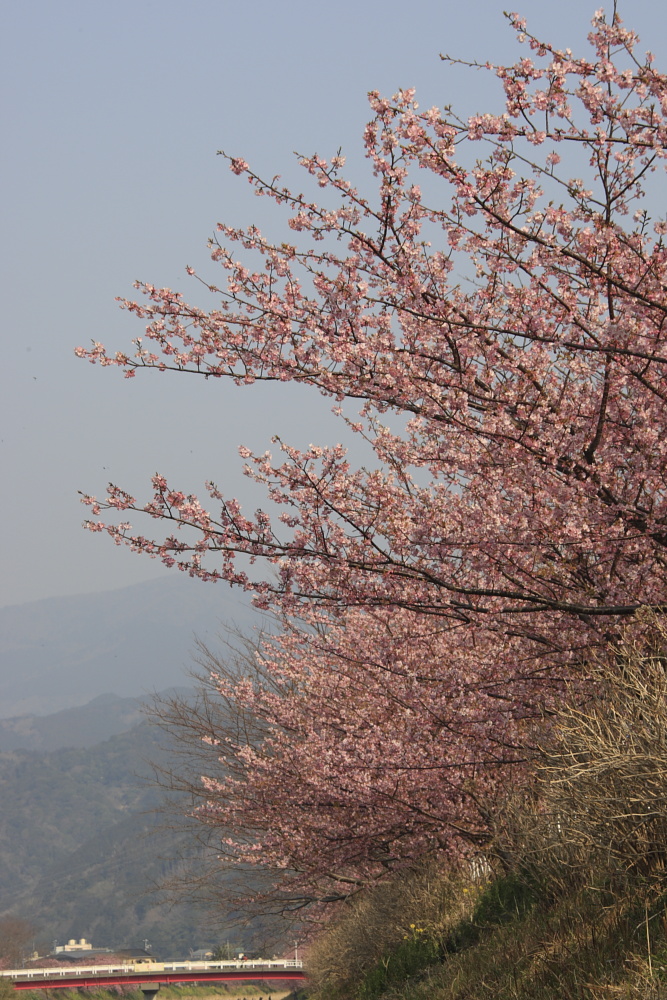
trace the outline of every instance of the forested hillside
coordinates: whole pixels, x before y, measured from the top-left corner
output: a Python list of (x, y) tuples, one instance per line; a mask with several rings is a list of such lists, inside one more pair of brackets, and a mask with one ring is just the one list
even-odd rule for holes
[(162, 796), (152, 783), (151, 763), (165, 759), (155, 728), (146, 720), (126, 731), (90, 748), (47, 751), (16, 750), (0, 752), (0, 795), (2, 799), (2, 822), (0, 826), (0, 913), (11, 911), (34, 923), (40, 945), (85, 936), (97, 946), (139, 947), (147, 937), (158, 955), (187, 955), (189, 948), (212, 945), (230, 937), (235, 942), (251, 942), (251, 932), (228, 928), (223, 917), (187, 903), (169, 904), (154, 887), (177, 863), (177, 858), (194, 850), (187, 830), (167, 829), (165, 817), (156, 811)]
[(47, 716), (25, 715), (0, 720), (0, 751), (21, 749), (32, 750), (57, 750), (63, 748), (81, 748), (94, 745), (117, 734), (124, 732), (140, 722), (142, 718), (142, 700), (135, 698), (122, 698), (111, 693), (100, 695), (86, 705), (66, 709)]

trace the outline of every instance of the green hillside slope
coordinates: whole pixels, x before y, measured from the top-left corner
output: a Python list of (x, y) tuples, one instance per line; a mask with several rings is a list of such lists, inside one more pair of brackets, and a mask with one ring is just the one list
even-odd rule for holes
[(178, 863), (179, 857), (193, 853), (194, 845), (186, 829), (167, 829), (156, 811), (162, 796), (151, 782), (151, 763), (165, 759), (156, 730), (146, 721), (94, 747), (43, 752), (22, 750), (0, 753), (0, 794), (3, 815), (0, 824), (0, 914), (10, 912), (26, 918), (36, 926), (41, 945), (83, 937), (102, 947), (138, 947), (146, 937), (158, 955), (187, 955), (190, 948), (213, 946), (229, 937), (241, 946), (249, 947), (258, 931), (227, 928), (224, 916), (189, 903), (169, 904), (154, 889)]

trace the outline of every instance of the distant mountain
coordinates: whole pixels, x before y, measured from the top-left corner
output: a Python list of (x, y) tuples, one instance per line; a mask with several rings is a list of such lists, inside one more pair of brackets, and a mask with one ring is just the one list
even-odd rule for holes
[(187, 902), (170, 906), (149, 890), (195, 852), (193, 837), (184, 826), (168, 829), (154, 813), (162, 794), (151, 782), (151, 763), (164, 762), (163, 734), (141, 715), (142, 694), (189, 685), (196, 635), (216, 649), (227, 624), (248, 633), (262, 619), (221, 586), (175, 576), (106, 593), (46, 600), (0, 610), (0, 915), (12, 912), (36, 924), (40, 944), (85, 937), (99, 947), (132, 947), (149, 938), (157, 955), (186, 956), (189, 949), (229, 940), (249, 950), (276, 933), (265, 921), (241, 931), (223, 929), (228, 917)]
[[(86, 705), (69, 708), (47, 716), (26, 715), (0, 720), (0, 751), (9, 751), (22, 749), (31, 750), (51, 751), (68, 748), (84, 748), (93, 746), (131, 729), (143, 720), (145, 707), (150, 698), (122, 698), (114, 694), (106, 693), (95, 698)], [(175, 693), (186, 695), (190, 689), (184, 687), (170, 689), (160, 693), (163, 697)]]
[(34, 923), (40, 946), (83, 937), (104, 948), (139, 947), (147, 937), (158, 956), (186, 957), (190, 948), (215, 945), (228, 939), (244, 948), (256, 948), (272, 932), (265, 923), (243, 929), (225, 927), (225, 913), (215, 913), (189, 902), (172, 905), (150, 890), (179, 866), (181, 857), (199, 857), (193, 838), (184, 825), (168, 828), (156, 811), (163, 794), (153, 785), (151, 762), (165, 762), (164, 734), (145, 720), (128, 731), (90, 748), (46, 752), (19, 750), (0, 753), (0, 916), (10, 912)]
[(128, 730), (141, 721), (142, 700), (134, 698), (122, 698), (113, 694), (102, 694), (84, 706), (66, 709), (48, 716), (25, 715), (7, 719), (0, 719), (0, 752), (22, 749), (33, 750), (55, 750), (65, 748), (81, 748), (92, 746), (117, 734)]
[(187, 673), (192, 668), (195, 636), (215, 645), (217, 636), (228, 624), (249, 632), (260, 617), (223, 584), (209, 585), (174, 572), (173, 576), (113, 591), (72, 597), (53, 598), (0, 609), (0, 718), (47, 714), (85, 704), (108, 691), (124, 699), (188, 681)]

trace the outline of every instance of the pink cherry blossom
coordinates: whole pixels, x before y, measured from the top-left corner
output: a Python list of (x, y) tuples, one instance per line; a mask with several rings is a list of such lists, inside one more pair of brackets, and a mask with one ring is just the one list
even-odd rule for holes
[[(662, 608), (667, 587), (667, 253), (664, 221), (651, 221), (643, 184), (667, 156), (667, 78), (636, 55), (637, 36), (597, 12), (589, 36), (591, 53), (579, 58), (531, 35), (525, 20), (509, 18), (530, 54), (510, 66), (478, 65), (503, 87), (506, 113), (460, 118), (453, 111), (421, 110), (409, 90), (387, 99), (374, 92), (363, 142), (378, 185), (373, 199), (342, 176), (343, 158), (301, 157), (307, 177), (327, 205), (258, 175), (241, 159), (229, 158), (230, 167), (286, 212), (291, 241), (273, 245), (255, 228), (219, 227), (210, 252), (223, 271), (212, 309), (190, 304), (174, 291), (140, 283), (141, 300), (121, 303), (146, 325), (133, 354), (77, 348), (78, 356), (133, 373), (152, 368), (228, 379), (242, 387), (266, 380), (314, 385), (345, 421), (342, 401), (357, 401), (360, 415), (345, 430), (363, 435), (375, 454), (374, 467), (353, 469), (343, 446), (297, 449), (278, 441), (278, 457), (241, 450), (247, 474), (263, 485), (279, 516), (247, 512), (210, 482), (205, 503), (154, 477), (152, 498), (140, 502), (112, 485), (105, 500), (88, 496), (91, 529), (205, 580), (225, 580), (246, 590), (282, 624), (282, 634), (261, 647), (268, 685), (220, 683), (220, 692), (262, 722), (262, 739), (227, 746), (218, 773), (207, 775), (200, 818), (224, 831), (222, 851), (232, 863), (266, 863), (293, 898), (325, 899), (434, 850), (462, 850), (486, 836), (485, 804), (520, 761), (522, 728), (641, 605)], [(114, 510), (154, 522), (160, 537), (148, 538), (113, 517)]]

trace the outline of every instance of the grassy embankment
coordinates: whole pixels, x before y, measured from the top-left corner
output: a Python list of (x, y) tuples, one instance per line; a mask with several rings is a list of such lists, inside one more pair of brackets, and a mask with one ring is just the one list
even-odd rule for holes
[(546, 901), (536, 890), (510, 876), (496, 878), (487, 886), (470, 892), (469, 913), (453, 923), (448, 933), (438, 937), (432, 929), (415, 926), (399, 943), (357, 970), (359, 978), (316, 983), (309, 996), (329, 1000), (479, 1000), (598, 1000), (621, 997), (645, 1000), (667, 996), (667, 896), (646, 907), (642, 901), (620, 905), (610, 896), (584, 889), (557, 900)]

